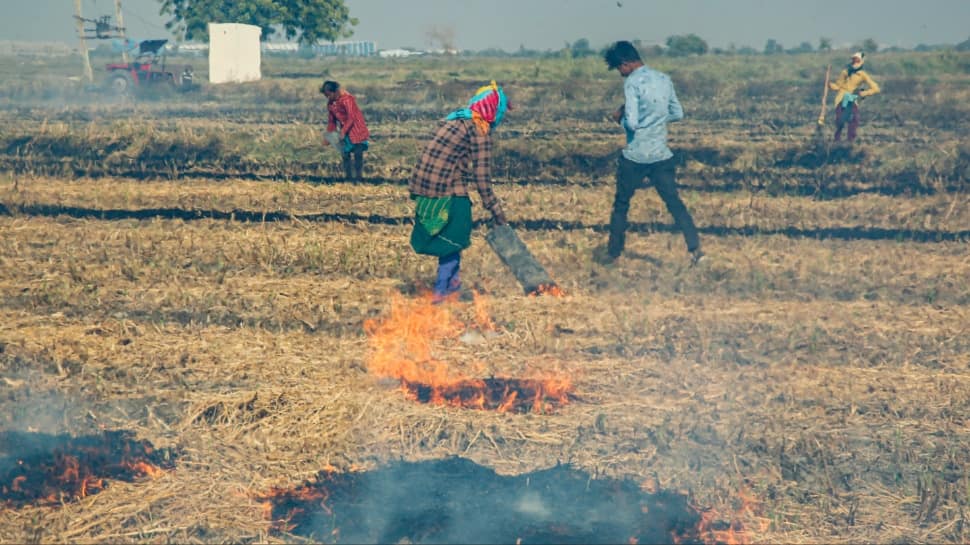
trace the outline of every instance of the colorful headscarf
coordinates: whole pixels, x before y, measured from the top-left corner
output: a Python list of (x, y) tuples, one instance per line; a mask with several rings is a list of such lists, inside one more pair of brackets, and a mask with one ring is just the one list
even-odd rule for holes
[(455, 111), (447, 116), (445, 120), (464, 119), (471, 119), (482, 134), (487, 134), (489, 130), (500, 124), (508, 108), (508, 100), (502, 88), (493, 80), (489, 84), (478, 89), (475, 94), (469, 101), (467, 107)]
[[(865, 61), (865, 57), (864, 53), (860, 51), (853, 54), (847, 67), (847, 72), (850, 76), (856, 72), (862, 69)], [(858, 59), (858, 65), (856, 65), (855, 60)]]

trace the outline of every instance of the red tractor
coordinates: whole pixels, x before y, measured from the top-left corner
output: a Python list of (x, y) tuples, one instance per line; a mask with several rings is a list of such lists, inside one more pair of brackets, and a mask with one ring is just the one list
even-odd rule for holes
[(165, 62), (164, 47), (168, 40), (164, 39), (141, 41), (138, 46), (138, 52), (133, 62), (125, 63), (109, 63), (106, 67), (107, 71), (106, 84), (107, 89), (117, 95), (131, 94), (149, 89), (167, 90), (188, 90), (193, 88), (193, 68), (188, 65), (184, 66), (179, 74), (166, 69)]

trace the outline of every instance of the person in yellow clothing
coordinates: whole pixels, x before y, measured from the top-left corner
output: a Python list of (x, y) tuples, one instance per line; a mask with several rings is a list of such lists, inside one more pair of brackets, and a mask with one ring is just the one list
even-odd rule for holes
[[(835, 102), (836, 130), (834, 134), (834, 141), (840, 141), (843, 129), (847, 124), (848, 128), (847, 141), (855, 140), (860, 121), (859, 108), (859, 103), (863, 98), (880, 93), (880, 87), (863, 68), (864, 60), (864, 53), (857, 52), (852, 55), (850, 62), (835, 81), (830, 83), (830, 90), (836, 91)], [(865, 88), (860, 89), (864, 84)]]

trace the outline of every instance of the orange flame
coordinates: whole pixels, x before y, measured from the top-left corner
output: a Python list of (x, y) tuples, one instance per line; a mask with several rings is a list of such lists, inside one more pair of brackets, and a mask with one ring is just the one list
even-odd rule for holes
[(70, 456), (63, 456), (64, 470), (59, 479), (64, 482), (75, 482), (80, 479), (79, 470), (79, 463), (76, 457)]
[(482, 331), (496, 331), (496, 326), (489, 313), (487, 307), (486, 298), (479, 295), (477, 291), (473, 291), (473, 303), (475, 311), (476, 323), (478, 324)]
[(553, 283), (554, 284), (542, 284), (528, 294), (531, 297), (535, 297), (543, 295), (558, 297), (563, 297), (567, 294), (558, 285)]
[(127, 461), (123, 464), (137, 474), (151, 477), (152, 479), (156, 479), (165, 474), (164, 470), (153, 464), (144, 461), (128, 462)]
[(458, 337), (464, 329), (462, 324), (454, 318), (446, 305), (435, 305), (426, 299), (407, 300), (396, 294), (392, 298), (389, 314), (382, 320), (369, 320), (364, 323), (374, 353), (369, 365), (369, 370), (378, 376), (401, 379), (402, 381), (428, 384), (456, 382), (458, 377), (451, 377), (447, 364), (433, 357), (432, 349), (436, 340)]
[[(466, 330), (465, 325), (452, 314), (450, 305), (434, 305), (429, 297), (408, 300), (397, 294), (392, 294), (390, 309), (386, 316), (378, 320), (368, 320), (364, 325), (373, 352), (368, 368), (375, 375), (399, 380), (407, 398), (442, 405), (503, 411), (524, 410), (542, 412), (567, 401), (572, 388), (569, 379), (559, 377), (546, 379), (466, 378), (456, 371), (453, 366), (435, 357), (434, 352), (445, 340), (458, 338)], [(474, 301), (475, 321), (482, 331), (495, 330), (495, 325), (487, 311), (485, 300), (476, 294)]]
[(128, 434), (120, 432), (107, 434), (102, 437), (78, 437), (58, 436), (49, 453), (38, 452), (25, 459), (17, 460), (17, 475), (11, 475), (11, 482), (9, 486), (0, 485), (0, 504), (18, 507), (31, 503), (53, 505), (84, 498), (105, 489), (113, 478), (131, 481), (135, 478), (146, 476), (157, 478), (166, 472), (161, 467), (141, 457), (154, 451), (150, 446), (130, 441), (118, 445)]
[(92, 477), (85, 477), (80, 484), (79, 497), (85, 497), (89, 494), (89, 490), (100, 490), (104, 488), (104, 483), (103, 479)]
[(752, 531), (744, 524), (744, 520), (753, 520), (757, 522), (759, 532), (764, 533), (768, 529), (770, 520), (761, 516), (761, 505), (759, 500), (745, 488), (738, 492), (741, 506), (731, 517), (725, 528), (723, 520), (717, 511), (709, 508), (700, 510), (701, 519), (698, 525), (698, 531), (705, 544), (712, 545), (749, 545), (753, 543)]
[(290, 532), (297, 526), (292, 521), (294, 517), (304, 512), (304, 508), (294, 505), (287, 509), (284, 515), (274, 519), (274, 503), (288, 504), (290, 502), (312, 502), (320, 507), (327, 516), (333, 516), (333, 511), (327, 504), (330, 495), (325, 488), (303, 485), (295, 488), (272, 487), (267, 492), (254, 494), (254, 498), (259, 502), (259, 509), (264, 519), (270, 522), (271, 528), (283, 532)]

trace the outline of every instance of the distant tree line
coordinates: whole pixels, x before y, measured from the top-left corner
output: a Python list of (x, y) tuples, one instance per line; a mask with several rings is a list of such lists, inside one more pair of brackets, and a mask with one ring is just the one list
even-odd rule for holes
[[(674, 57), (698, 56), (710, 54), (719, 55), (766, 55), (799, 54), (832, 51), (833, 47), (832, 38), (820, 37), (817, 44), (804, 41), (792, 47), (786, 47), (777, 39), (768, 39), (760, 50), (749, 46), (737, 46), (733, 44), (726, 48), (711, 48), (704, 39), (694, 33), (682, 35), (674, 35), (667, 38), (663, 45), (657, 44), (645, 44), (639, 40), (632, 41), (647, 57), (665, 56)], [(462, 51), (466, 55), (509, 57), (550, 58), (557, 57), (579, 58), (600, 55), (605, 47), (598, 50), (593, 48), (587, 38), (581, 38), (571, 43), (567, 42), (561, 50), (542, 50), (528, 49), (521, 45), (518, 50), (510, 51), (494, 48), (475, 51)], [(951, 49), (962, 51), (970, 51), (970, 38), (956, 45), (944, 44), (931, 45), (919, 44), (911, 50), (918, 52)], [(868, 38), (849, 48), (871, 53), (880, 51), (880, 46), (874, 38)], [(885, 51), (903, 51), (903, 48), (891, 47)]]
[[(289, 40), (296, 39), (302, 46), (312, 46), (321, 42), (350, 37), (359, 21), (351, 16), (344, 0), (170, 0), (156, 0), (160, 5), (160, 13), (172, 17), (164, 25), (183, 41), (208, 41), (208, 22), (214, 20), (252, 24), (262, 27), (261, 39), (266, 40), (279, 33)], [(768, 39), (760, 51), (748, 46), (739, 47), (732, 45), (727, 48), (710, 48), (707, 42), (695, 33), (668, 36), (664, 44), (645, 45), (635, 39), (635, 44), (648, 55), (680, 57), (714, 54), (770, 55), (807, 53), (832, 50), (832, 39), (825, 37), (820, 38), (816, 47), (806, 41), (787, 49), (778, 39)], [(602, 50), (594, 50), (587, 38), (580, 38), (558, 50), (539, 51), (527, 49), (523, 46), (513, 52), (496, 49), (462, 52), (467, 55), (529, 57), (562, 57), (581, 58), (600, 54)], [(429, 42), (439, 45), (442, 50), (454, 53), (456, 40), (453, 29), (435, 27), (427, 32)], [(924, 51), (952, 48), (961, 51), (970, 50), (970, 39), (955, 45), (917, 45), (914, 51)], [(879, 49), (878, 43), (871, 37), (852, 48), (871, 53)]]

